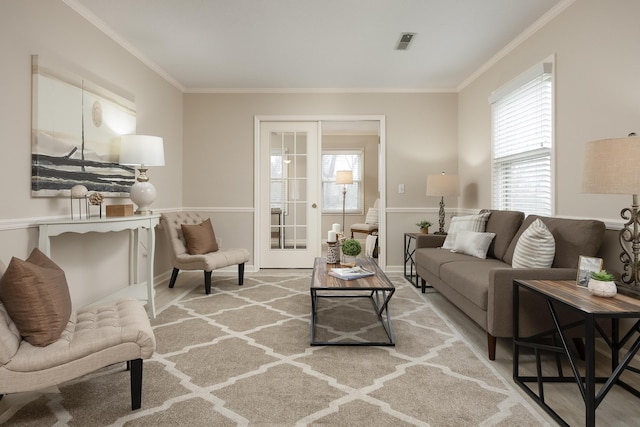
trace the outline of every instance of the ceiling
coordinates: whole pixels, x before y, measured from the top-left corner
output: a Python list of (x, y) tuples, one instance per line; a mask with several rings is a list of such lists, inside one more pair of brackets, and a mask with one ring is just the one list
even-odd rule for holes
[[(520, 39), (533, 32), (538, 25), (556, 14), (574, 0), (134, 0), (62, 0), (184, 92), (295, 91), (445, 92), (457, 90), (485, 66)], [(403, 31), (417, 34), (406, 51), (395, 50)]]

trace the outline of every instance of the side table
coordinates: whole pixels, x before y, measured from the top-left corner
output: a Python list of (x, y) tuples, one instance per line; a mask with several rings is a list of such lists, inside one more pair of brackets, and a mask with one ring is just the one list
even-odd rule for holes
[[(628, 365), (640, 348), (640, 301), (624, 295), (619, 294), (612, 298), (604, 298), (593, 296), (587, 289), (577, 286), (574, 281), (530, 280), (514, 280), (513, 285), (513, 378), (516, 383), (562, 426), (569, 426), (544, 400), (544, 383), (576, 382), (585, 406), (585, 426), (592, 427), (596, 424), (596, 409), (614, 385), (618, 385), (640, 398), (640, 392), (619, 378), (624, 371), (640, 373), (640, 370)], [(528, 337), (519, 337), (519, 298), (521, 288), (543, 296), (556, 329)], [(559, 368), (557, 376), (542, 375), (540, 351), (547, 351), (567, 355), (573, 375), (565, 376)], [(608, 377), (596, 376), (596, 359), (595, 342), (596, 334), (603, 337), (611, 352), (611, 371)], [(584, 369), (580, 370), (578, 361), (569, 349), (566, 331), (580, 326), (584, 329), (585, 353)], [(520, 350), (522, 346), (535, 350), (537, 376), (520, 376)], [(582, 318), (582, 321), (564, 324), (557, 314), (557, 308), (563, 306), (568, 307)], [(557, 334), (561, 340), (561, 345), (540, 342), (540, 338)], [(626, 331), (620, 331), (620, 319), (635, 319), (633, 325)], [(606, 336), (598, 322), (611, 321), (611, 337)], [(537, 393), (526, 384), (534, 382), (537, 386)], [(600, 389), (596, 390), (596, 383), (605, 383)]]
[[(416, 248), (416, 241), (418, 233), (404, 233), (404, 277), (412, 283), (415, 287), (419, 287), (417, 271), (416, 272), (414, 255)], [(407, 267), (409, 267), (409, 274), (407, 271)]]

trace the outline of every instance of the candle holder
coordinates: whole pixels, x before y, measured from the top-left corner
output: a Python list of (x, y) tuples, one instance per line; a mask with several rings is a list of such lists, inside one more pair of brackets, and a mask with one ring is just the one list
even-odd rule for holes
[(340, 246), (339, 242), (327, 242), (327, 264), (340, 264)]

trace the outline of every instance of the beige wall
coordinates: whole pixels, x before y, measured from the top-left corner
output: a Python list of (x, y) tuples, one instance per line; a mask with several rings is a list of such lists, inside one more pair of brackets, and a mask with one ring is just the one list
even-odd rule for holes
[[(164, 137), (166, 166), (150, 169), (149, 174), (159, 193), (154, 208), (179, 208), (182, 204), (182, 93), (148, 68), (71, 9), (60, 1), (20, 0), (4, 0), (0, 5), (0, 94), (0, 142), (2, 149), (0, 165), (3, 199), (0, 205), (0, 262), (7, 265), (13, 255), (25, 259), (37, 244), (38, 232), (34, 225), (36, 220), (69, 215), (69, 201), (65, 198), (32, 198), (30, 194), (31, 74), (31, 55), (36, 54), (63, 64), (66, 69), (117, 92), (134, 95), (137, 112), (137, 132)], [(64, 236), (53, 238), (52, 256), (65, 270), (75, 305), (83, 304), (127, 284), (127, 233), (118, 233), (111, 235)], [(167, 269), (165, 257), (161, 255), (159, 272)], [(108, 204), (129, 201), (112, 199)]]
[[(253, 121), (255, 116), (284, 115), (313, 116), (354, 115), (384, 115), (386, 119), (386, 186), (388, 230), (386, 238), (387, 252), (386, 265), (399, 269), (403, 259), (402, 244), (403, 232), (417, 230), (414, 224), (418, 219), (428, 216), (437, 221), (437, 199), (425, 197), (426, 175), (443, 171), (457, 173), (457, 95), (453, 93), (426, 94), (414, 93), (410, 94), (185, 94), (184, 111), (184, 206), (222, 211), (237, 210), (239, 215), (228, 215), (226, 220), (215, 217), (216, 229), (239, 230), (243, 235), (232, 236), (231, 244), (253, 248), (252, 234), (245, 232), (252, 227), (247, 222), (246, 208), (253, 208), (254, 158), (254, 138)], [(405, 183), (405, 194), (397, 194), (398, 183)], [(456, 206), (453, 199), (450, 206)]]
[[(611, 2), (596, 0), (580, 0), (575, 2), (549, 23), (498, 62), (459, 93), (459, 166), (462, 188), (461, 206), (465, 208), (478, 208), (490, 206), (490, 144), (491, 140), (489, 94), (531, 66), (550, 56), (555, 55), (555, 203), (557, 216), (598, 218), (606, 221), (613, 228), (620, 224), (619, 211), (631, 204), (631, 196), (581, 194), (581, 181), (585, 142), (603, 138), (626, 136), (630, 131), (640, 131), (640, 57), (637, 53), (640, 48), (640, 27), (636, 18), (640, 15), (640, 3), (636, 0), (618, 0)], [(605, 263), (612, 269), (618, 268), (617, 254), (606, 250)], [(615, 238), (615, 233), (607, 233), (608, 239)], [(616, 247), (608, 242), (605, 247)]]

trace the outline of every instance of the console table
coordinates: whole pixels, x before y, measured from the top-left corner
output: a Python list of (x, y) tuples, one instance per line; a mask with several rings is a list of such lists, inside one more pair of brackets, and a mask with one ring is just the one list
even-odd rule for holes
[[(593, 296), (585, 287), (578, 287), (574, 281), (530, 280), (514, 280), (513, 285), (513, 380), (562, 426), (569, 426), (545, 401), (544, 390), (544, 383), (576, 382), (585, 406), (585, 426), (591, 427), (596, 425), (596, 409), (614, 385), (618, 385), (640, 398), (640, 392), (619, 378), (624, 371), (640, 373), (638, 369), (629, 364), (640, 348), (640, 300), (619, 294), (612, 298), (604, 298)], [(555, 326), (554, 330), (541, 333), (533, 337), (519, 337), (519, 300), (521, 288), (542, 296), (545, 300), (551, 317)], [(559, 364), (557, 376), (543, 375), (541, 367), (540, 350), (567, 355), (573, 375), (564, 375)], [(585, 359), (584, 368), (581, 373), (578, 361), (569, 349), (566, 331), (578, 327), (584, 332), (585, 346)], [(596, 337), (602, 337), (611, 351), (611, 370), (608, 376), (596, 376), (596, 360), (595, 341)], [(527, 347), (535, 350), (537, 375), (520, 375), (520, 347)], [(557, 309), (561, 306), (568, 307), (578, 314), (582, 320), (568, 324), (558, 317)], [(552, 335), (558, 334), (561, 344), (550, 344), (539, 339)], [(634, 323), (627, 331), (621, 331), (620, 319), (633, 319)], [(611, 337), (598, 323), (611, 321)], [(537, 393), (526, 384), (537, 383)], [(604, 383), (600, 389), (596, 389), (596, 383)]]
[[(50, 238), (66, 233), (77, 233), (82, 234), (90, 232), (104, 233), (109, 232), (116, 232), (126, 230), (130, 230), (129, 249), (130, 260), (129, 267), (129, 285), (104, 299), (114, 299), (120, 297), (133, 296), (138, 299), (147, 301), (151, 319), (155, 318), (156, 313), (154, 299), (154, 274), (153, 270), (155, 246), (155, 227), (159, 222), (159, 215), (136, 215), (128, 217), (117, 217), (70, 220), (59, 220), (38, 222), (39, 230), (39, 248), (46, 256), (51, 256)], [(146, 283), (140, 282), (139, 273), (139, 255), (140, 233), (143, 229), (147, 229), (147, 244)]]

